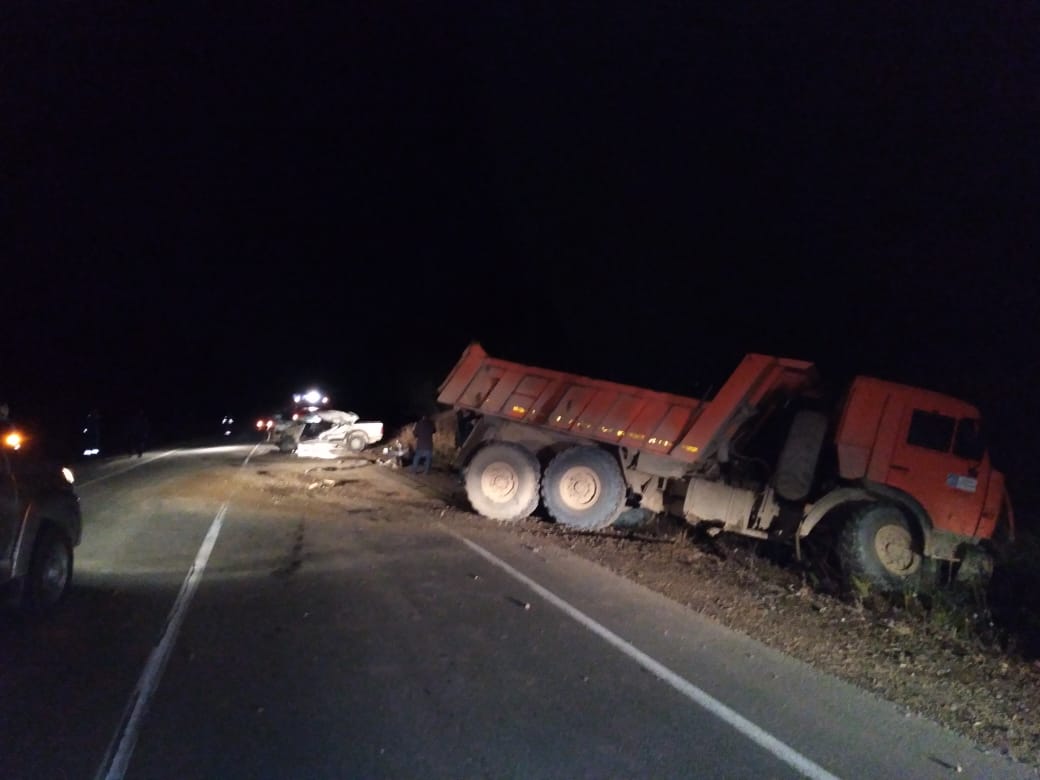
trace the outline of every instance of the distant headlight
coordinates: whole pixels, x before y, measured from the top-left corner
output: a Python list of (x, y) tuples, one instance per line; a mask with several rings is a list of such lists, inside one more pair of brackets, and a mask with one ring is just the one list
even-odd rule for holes
[(62, 474), (67, 482), (70, 484), (74, 484), (74, 476), (72, 470), (66, 467), (62, 467)]

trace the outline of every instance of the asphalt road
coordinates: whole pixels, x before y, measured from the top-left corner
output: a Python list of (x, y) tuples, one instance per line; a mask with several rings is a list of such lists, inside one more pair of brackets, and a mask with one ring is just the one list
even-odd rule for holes
[(989, 754), (930, 724), (718, 626), (649, 591), (556, 548), (527, 549), (515, 537), (444, 508), (399, 473), (373, 466), (355, 469), (346, 499), (334, 504), (262, 484), (262, 475), (286, 459), (240, 446), (153, 453), (80, 467), (78, 484), (85, 518), (83, 542), (77, 551), (74, 589), (59, 615), (36, 624), (8, 615), (0, 619), (0, 777), (5, 778), (592, 778), (861, 778), (1036, 777), (1031, 770)]

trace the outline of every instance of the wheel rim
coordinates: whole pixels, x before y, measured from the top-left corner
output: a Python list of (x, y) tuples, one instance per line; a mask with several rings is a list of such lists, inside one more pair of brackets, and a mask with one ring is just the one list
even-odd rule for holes
[(488, 465), (481, 474), (481, 488), (484, 495), (494, 503), (505, 503), (509, 501), (516, 495), (519, 488), (519, 476), (516, 470), (507, 462), (497, 461)]
[(912, 536), (906, 528), (896, 525), (886, 525), (879, 528), (874, 538), (875, 550), (879, 560), (884, 567), (891, 572), (902, 575), (909, 574), (916, 570), (920, 562), (919, 556), (913, 551)]
[(602, 493), (602, 487), (599, 476), (594, 470), (586, 466), (575, 466), (568, 469), (561, 477), (559, 491), (561, 500), (568, 509), (575, 511), (585, 510), (595, 505)]
[(69, 572), (69, 564), (68, 557), (61, 545), (55, 545), (50, 551), (42, 565), (40, 581), (40, 589), (44, 601), (49, 603), (61, 596), (67, 584)]

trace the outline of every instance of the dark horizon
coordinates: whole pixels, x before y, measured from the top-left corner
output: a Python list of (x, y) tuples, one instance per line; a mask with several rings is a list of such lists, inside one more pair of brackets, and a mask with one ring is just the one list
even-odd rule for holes
[(1040, 405), (1032, 389), (1040, 367), (1032, 337), (1040, 330), (1036, 204), (1040, 195), (1035, 7), (918, 9), (896, 5), (855, 13), (804, 4), (778, 9), (753, 3), (716, 12), (559, 3), (524, 6), (337, 6), (293, 12), (261, 2), (248, 15), (191, 4), (159, 8), (10, 8), (0, 38), (7, 68), (0, 92), (6, 345), (1, 391), (16, 416), (37, 420), (57, 438), (96, 407), (110, 420), (141, 406), (165, 434), (215, 432), (224, 413), (247, 417), (274, 411), (305, 385), (320, 384), (338, 406), (395, 426), (413, 417), (471, 340), (502, 358), (693, 396), (720, 382), (747, 351), (814, 360), (836, 383), (859, 373), (934, 389), (978, 404), (990, 428), (993, 457), (1033, 513), (1040, 496), (1032, 478), (1040, 445)]

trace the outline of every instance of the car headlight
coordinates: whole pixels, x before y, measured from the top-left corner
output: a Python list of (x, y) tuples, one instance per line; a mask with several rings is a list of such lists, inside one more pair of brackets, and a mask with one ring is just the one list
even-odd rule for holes
[(62, 474), (65, 479), (70, 485), (74, 484), (74, 476), (72, 470), (66, 467), (61, 468)]

